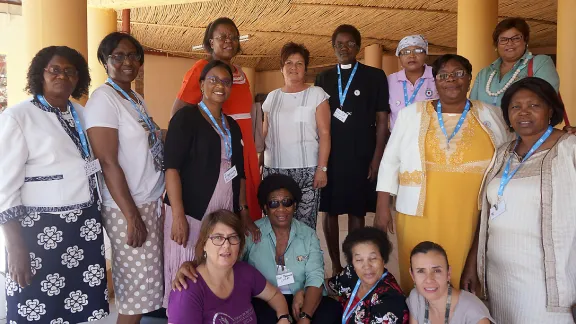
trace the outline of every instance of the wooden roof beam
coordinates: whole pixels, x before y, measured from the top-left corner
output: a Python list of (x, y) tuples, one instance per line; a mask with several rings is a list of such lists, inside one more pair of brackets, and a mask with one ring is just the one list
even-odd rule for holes
[(213, 0), (88, 0), (88, 5), (92, 7), (106, 8), (118, 10), (123, 9), (128, 9), (142, 7), (147, 7), (160, 6), (171, 5), (188, 4), (196, 2), (215, 1)]

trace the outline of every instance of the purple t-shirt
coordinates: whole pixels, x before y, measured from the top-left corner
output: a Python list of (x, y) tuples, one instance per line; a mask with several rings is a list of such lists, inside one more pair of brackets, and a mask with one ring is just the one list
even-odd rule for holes
[(196, 284), (188, 280), (188, 289), (180, 291), (172, 291), (169, 298), (168, 309), (168, 324), (186, 324), (190, 323), (201, 324), (225, 323), (234, 324), (257, 324), (257, 319), (251, 301), (252, 297), (259, 295), (264, 289), (266, 285), (266, 280), (262, 274), (250, 265), (244, 262), (238, 262), (233, 266), (234, 278), (234, 286), (232, 292), (228, 298), (224, 299), (219, 298), (214, 294), (200, 275)]

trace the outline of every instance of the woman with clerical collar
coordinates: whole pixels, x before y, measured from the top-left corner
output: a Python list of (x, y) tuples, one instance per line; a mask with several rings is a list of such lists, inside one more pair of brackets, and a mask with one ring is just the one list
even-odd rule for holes
[(338, 214), (348, 214), (348, 231), (364, 226), (364, 217), (367, 212), (374, 212), (376, 199), (375, 188), (378, 167), (384, 150), (388, 127), (388, 115), (390, 111), (388, 103), (388, 85), (385, 73), (381, 70), (357, 62), (356, 57), (360, 49), (361, 41), (361, 33), (352, 25), (342, 25), (337, 27), (332, 36), (332, 43), (339, 65), (318, 75), (315, 85), (323, 88), (330, 96), (329, 102), (332, 116), (331, 125), (331, 150), (327, 170), (328, 183), (321, 193), (320, 211), (326, 212), (328, 216), (324, 218), (324, 230), (330, 256), (332, 260), (334, 273), (340, 273), (342, 269), (340, 261)]

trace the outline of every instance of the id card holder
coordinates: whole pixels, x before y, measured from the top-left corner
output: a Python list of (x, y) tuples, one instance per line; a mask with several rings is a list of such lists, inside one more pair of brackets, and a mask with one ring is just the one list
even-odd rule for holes
[(490, 220), (491, 220), (499, 216), (506, 211), (506, 208), (504, 200), (502, 198), (497, 204), (493, 205), (490, 209)]
[(235, 178), (238, 174), (236, 167), (237, 166), (232, 166), (231, 168), (227, 170), (224, 174), (224, 177), (225, 183), (228, 183)]
[(344, 111), (339, 108), (337, 108), (333, 115), (333, 116), (339, 120), (343, 123), (345, 123), (346, 119), (348, 118), (348, 114), (344, 112)]
[(86, 176), (90, 177), (100, 171), (101, 171), (101, 166), (98, 159), (93, 159), (95, 160), (90, 161), (85, 164), (85, 168)]
[(284, 266), (278, 266), (277, 264), (277, 273), (276, 277), (277, 281), (277, 286), (280, 287), (292, 284), (295, 282), (293, 273), (286, 267)]

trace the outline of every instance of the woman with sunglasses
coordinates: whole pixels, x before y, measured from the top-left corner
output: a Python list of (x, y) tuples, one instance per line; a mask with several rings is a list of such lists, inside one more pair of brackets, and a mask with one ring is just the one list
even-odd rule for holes
[(93, 148), (94, 154), (99, 160), (103, 171), (102, 192), (103, 201), (102, 214), (106, 231), (111, 243), (115, 301), (119, 314), (117, 323), (139, 323), (143, 314), (162, 308), (163, 285), (162, 270), (162, 238), (161, 197), (165, 188), (162, 166), (163, 154), (163, 144), (160, 128), (152, 121), (143, 98), (131, 89), (131, 85), (144, 61), (144, 52), (140, 43), (127, 33), (114, 32), (106, 36), (99, 45), (97, 56), (109, 76), (107, 81), (93, 92), (86, 106), (85, 115), (87, 132)]
[(188, 284), (186, 289), (171, 291), (167, 311), (169, 324), (189, 324), (236, 323), (257, 324), (257, 315), (251, 301), (253, 297), (268, 305), (273, 310), (276, 320), (267, 323), (279, 323), (286, 324), (290, 323), (289, 318), (288, 305), (277, 287), (269, 283), (261, 273), (249, 264), (238, 260), (246, 242), (242, 220), (233, 213), (227, 210), (217, 210), (207, 215), (202, 221), (195, 250), (194, 262), (197, 276), (196, 284)]
[[(222, 111), (229, 116), (236, 120), (241, 129), (243, 141), (243, 153), (246, 181), (246, 207), (252, 219), (256, 220), (262, 218), (262, 212), (258, 204), (257, 191), (261, 177), (253, 134), (251, 115), (253, 101), (249, 82), (241, 67), (231, 62), (234, 57), (241, 52), (240, 41), (240, 35), (237, 27), (231, 19), (225, 17), (221, 17), (210, 23), (206, 28), (203, 41), (204, 50), (210, 55), (209, 59), (198, 60), (186, 74), (179, 92), (172, 108), (172, 116), (184, 106), (199, 103), (203, 98), (199, 84), (199, 78), (203, 69), (210, 60), (219, 60), (226, 63), (233, 72), (233, 83), (230, 98), (222, 105)], [(249, 226), (248, 230), (254, 235), (258, 236), (257, 228)]]
[(415, 102), (420, 101), (438, 99), (438, 95), (432, 74), (432, 68), (426, 64), (428, 49), (428, 41), (421, 35), (413, 35), (404, 37), (399, 43), (396, 52), (403, 69), (388, 76), (389, 96), (389, 103), (391, 111), (390, 120), (390, 130), (393, 129), (399, 111), (403, 108)]
[[(232, 86), (232, 72), (229, 66), (221, 61), (215, 60), (210, 62), (204, 67), (200, 76), (200, 87), (204, 97), (198, 105), (192, 105), (181, 108), (171, 119), (166, 138), (165, 162), (167, 195), (165, 199), (166, 209), (164, 228), (164, 250), (165, 298), (170, 292), (170, 286), (177, 270), (183, 262), (192, 260), (196, 257), (194, 248), (198, 237), (202, 219), (208, 214), (216, 210), (224, 209), (238, 213), (245, 223), (256, 228), (246, 209), (245, 179), (241, 129), (233, 119), (222, 112), (223, 103), (229, 98)], [(169, 300), (164, 299), (165, 306)]]
[[(260, 271), (268, 281), (278, 287), (291, 307), (291, 314), (297, 323), (302, 324), (316, 323), (327, 324), (340, 323), (342, 310), (338, 302), (328, 297), (323, 297), (324, 267), (323, 257), (318, 237), (313, 229), (294, 218), (294, 214), (301, 199), (302, 193), (297, 183), (288, 175), (274, 174), (263, 179), (258, 192), (258, 199), (267, 216), (256, 223), (262, 232), (262, 240), (257, 244), (248, 239), (242, 259)], [(261, 300), (254, 299), (253, 303), (258, 319), (258, 323), (276, 323), (277, 319), (276, 312)], [(182, 265), (173, 284), (175, 288), (187, 287), (186, 278), (196, 282), (198, 275), (192, 263), (188, 262)]]
[(490, 65), (481, 70), (476, 77), (474, 85), (470, 94), (470, 99), (475, 100), (479, 100), (492, 105), (500, 106), (503, 94), (513, 83), (528, 76), (538, 77), (545, 80), (551, 84), (558, 93), (559, 86), (559, 77), (556, 71), (555, 65), (550, 57), (545, 55), (532, 55), (528, 49), (528, 44), (530, 37), (530, 27), (523, 18), (507, 18), (498, 23), (492, 34), (493, 44), (497, 52), (499, 57)]
[(76, 50), (63, 46), (50, 46), (39, 51), (32, 60), (28, 71), (26, 89), (33, 97), (8, 108), (0, 114), (0, 226), (6, 239), (6, 323), (79, 323), (101, 319), (108, 315), (107, 287), (105, 271), (104, 244), (96, 175), (97, 169), (87, 172), (85, 167), (96, 164), (85, 134), (85, 125), (82, 118), (83, 107), (70, 101), (70, 97), (78, 99), (88, 94), (90, 79), (87, 61)]
[(466, 58), (448, 53), (438, 58), (432, 67), (439, 99), (412, 104), (400, 111), (380, 167), (377, 187), (378, 199), (375, 226), (392, 231), (394, 227), (390, 207), (390, 195), (396, 196), (396, 217), (401, 284), (404, 292), (410, 291), (412, 284), (409, 270), (411, 249), (421, 241), (434, 241), (445, 247), (452, 267), (451, 284), (458, 286), (468, 253), (472, 245), (479, 217), (478, 196), (484, 173), (490, 163), (495, 150), (512, 137), (499, 109), (481, 102), (468, 100), (467, 95), (471, 80), (472, 66)]

